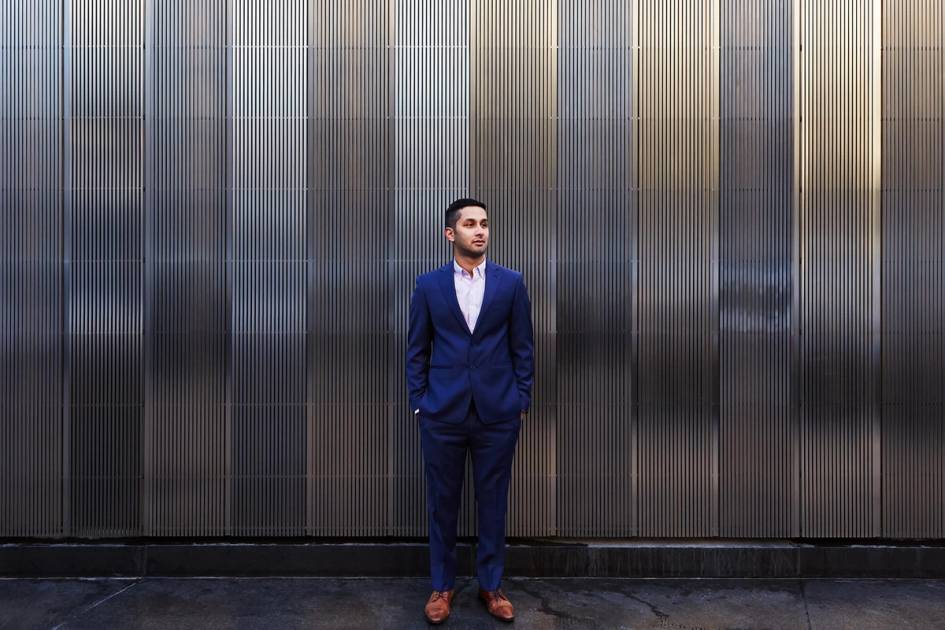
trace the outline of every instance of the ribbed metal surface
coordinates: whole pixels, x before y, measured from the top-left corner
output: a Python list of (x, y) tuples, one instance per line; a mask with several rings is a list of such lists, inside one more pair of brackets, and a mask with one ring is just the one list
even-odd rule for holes
[(0, 534), (50, 536), (60, 534), (62, 523), (63, 432), (62, 427), (62, 270), (61, 215), (62, 155), (60, 122), (62, 114), (61, 68), (62, 21), (59, 2), (39, 1), (27, 3), (4, 3), (0, 8), (0, 198), (0, 367)]
[(554, 534), (555, 530), (556, 420), (556, 333), (555, 267), (557, 235), (555, 194), (556, 166), (556, 91), (557, 3), (550, 0), (470, 0), (470, 95), (469, 186), (472, 195), (490, 205), (490, 255), (494, 261), (522, 272), (532, 305), (536, 368), (529, 416), (522, 426), (513, 465), (507, 532), (509, 536)]
[(769, 0), (759, 2), (721, 1), (720, 101), (719, 340), (720, 421), (719, 426), (720, 534), (724, 536), (796, 536), (797, 480), (797, 419), (796, 386), (793, 379), (794, 301), (794, 169), (792, 4)]
[(221, 535), (227, 532), (227, 371), (229, 311), (226, 257), (230, 223), (227, 210), (226, 8), (223, 2), (197, 4), (182, 0), (149, 2), (146, 25), (146, 134), (145, 321), (146, 384), (144, 427), (143, 532), (150, 535)]
[(229, 199), (228, 270), (231, 328), (228, 402), (229, 414), (232, 533), (246, 535), (293, 535), (305, 532), (306, 448), (306, 193), (306, 5), (301, 0), (233, 0), (227, 6), (229, 111), (227, 141)]
[[(443, 235), (446, 208), (453, 199), (469, 195), (469, 8), (466, 0), (406, 0), (389, 3), (393, 12), (393, 58), (389, 59), (393, 78), (390, 88), (392, 103), (390, 162), (388, 171), (392, 174), (391, 195), (387, 210), (371, 220), (386, 234), (386, 270), (381, 278), (386, 284), (388, 342), (385, 368), (388, 387), (386, 394), (389, 438), (380, 457), (387, 457), (387, 482), (388, 532), (393, 535), (426, 535), (425, 489), (417, 424), (408, 405), (404, 362), (409, 302), (416, 276), (433, 269), (449, 259), (449, 245)], [(461, 530), (466, 534), (474, 528), (473, 492), (466, 491), (460, 516)], [(467, 462), (466, 490), (472, 490), (471, 463)]]
[[(12, 1), (0, 7), (0, 300), (0, 536), (422, 536), (427, 530), (417, 423), (407, 407), (403, 363), (407, 308), (415, 276), (448, 261), (442, 211), (455, 196), (476, 196), (490, 206), (493, 260), (523, 271), (533, 306), (537, 369), (533, 401), (515, 457), (508, 532), (512, 536), (945, 537), (945, 382), (943, 42), (943, 9), (931, 1), (632, 0), (457, 0), (309, 2), (307, 0)], [(476, 532), (470, 475), (459, 531)]]
[(883, 535), (898, 537), (945, 537), (945, 333), (945, 192), (945, 126), (943, 122), (945, 51), (945, 12), (940, 2), (913, 1), (885, 2), (883, 6), (882, 269), (882, 389)]
[(638, 385), (639, 531), (642, 536), (708, 536), (717, 534), (718, 484), (718, 302), (719, 10), (718, 0), (681, 0), (640, 4), (639, 257), (639, 353), (636, 376)]
[(557, 119), (556, 315), (557, 481), (557, 531), (566, 536), (626, 536), (636, 534), (636, 370), (635, 315), (637, 310), (638, 226), (637, 154), (639, 74), (636, 67), (639, 39), (636, 2), (625, 3), (576, 1), (559, 3)]
[(64, 137), (64, 167), (66, 171), (64, 219), (65, 263), (65, 361), (68, 467), (66, 531), (78, 536), (136, 534), (140, 528), (139, 481), (142, 475), (143, 359), (142, 348), (143, 212), (144, 18), (142, 2), (74, 0), (66, 10), (64, 27), (68, 34), (63, 71), (64, 97), (69, 103), (69, 134)]
[[(392, 169), (389, 114), (391, 109), (390, 71), (391, 4), (360, 0), (342, 4), (326, 2), (308, 3), (308, 162), (308, 206), (306, 210), (307, 284), (298, 288), (306, 292), (308, 330), (306, 383), (308, 394), (308, 496), (307, 525), (311, 533), (329, 535), (377, 535), (387, 533), (391, 411), (388, 405), (388, 378), (399, 378), (404, 361), (389, 354), (388, 325), (389, 291), (388, 244), (402, 226), (391, 206), (390, 187)], [(396, 423), (397, 430), (411, 422), (404, 402)]]
[(800, 534), (813, 537), (879, 535), (879, 411), (878, 407), (879, 363), (879, 159), (881, 154), (879, 92), (880, 0), (846, 3), (811, 1), (798, 4), (799, 20), (798, 204), (800, 273), (798, 277), (800, 378)]

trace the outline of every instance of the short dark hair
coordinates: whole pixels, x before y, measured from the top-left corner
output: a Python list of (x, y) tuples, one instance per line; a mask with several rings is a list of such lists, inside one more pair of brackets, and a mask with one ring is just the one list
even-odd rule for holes
[(455, 228), (457, 222), (462, 208), (471, 206), (480, 207), (487, 211), (487, 207), (483, 202), (470, 198), (458, 198), (451, 203), (448, 207), (445, 214), (446, 223), (446, 227)]

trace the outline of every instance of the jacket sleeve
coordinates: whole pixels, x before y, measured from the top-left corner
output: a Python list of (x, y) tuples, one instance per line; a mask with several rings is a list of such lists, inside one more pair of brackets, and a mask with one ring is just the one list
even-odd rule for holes
[(408, 388), (409, 407), (412, 412), (419, 407), (419, 400), (427, 389), (432, 326), (428, 306), (418, 278), (410, 301), (408, 325), (406, 361), (406, 376)]
[(512, 360), (520, 394), (523, 401), (522, 411), (528, 411), (530, 405), (531, 391), (534, 379), (534, 348), (530, 301), (523, 278), (519, 276), (513, 300), (510, 330), (510, 337)]

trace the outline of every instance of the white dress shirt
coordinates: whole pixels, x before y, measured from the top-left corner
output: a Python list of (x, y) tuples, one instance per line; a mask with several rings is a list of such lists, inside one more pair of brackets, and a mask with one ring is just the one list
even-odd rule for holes
[(468, 325), (470, 332), (473, 332), (481, 309), (484, 294), (485, 282), (485, 270), (486, 264), (485, 259), (470, 274), (457, 263), (455, 258), (453, 262), (454, 274), (454, 286), (458, 302), (461, 310)]
[[(454, 288), (459, 305), (470, 332), (473, 332), (480, 313), (484, 294), (486, 261), (484, 257), (482, 263), (474, 268), (472, 275), (461, 267), (454, 258), (453, 263), (453, 270)], [(420, 409), (416, 409), (414, 413), (418, 414)]]

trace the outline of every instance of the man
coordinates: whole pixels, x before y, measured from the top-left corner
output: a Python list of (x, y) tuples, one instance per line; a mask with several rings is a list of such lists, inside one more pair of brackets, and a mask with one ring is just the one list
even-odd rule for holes
[(521, 424), (529, 408), (534, 371), (531, 308), (522, 274), (485, 259), (490, 236), (486, 205), (473, 199), (458, 199), (447, 208), (444, 235), (453, 245), (453, 261), (418, 277), (410, 305), (406, 363), (410, 407), (418, 419), (427, 485), (431, 577), (433, 590), (424, 611), (429, 622), (442, 623), (450, 614), (456, 571), (456, 531), (467, 449), (471, 453), (477, 503), (478, 528), (477, 571), (480, 598), (493, 616), (508, 622), (514, 618), (513, 606), (500, 588), (505, 549), (505, 519), (512, 459)]

